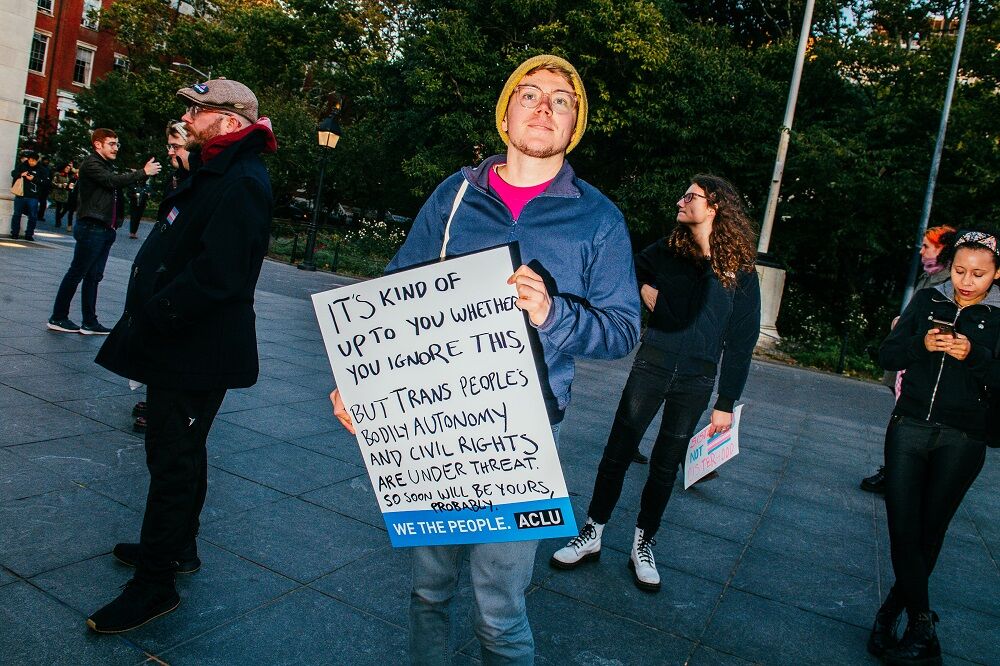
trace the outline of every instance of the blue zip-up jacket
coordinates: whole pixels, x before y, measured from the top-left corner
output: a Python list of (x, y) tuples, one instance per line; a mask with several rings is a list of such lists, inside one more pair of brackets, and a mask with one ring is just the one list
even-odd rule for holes
[(391, 272), (436, 260), (443, 244), (444, 229), (462, 179), (470, 182), (450, 227), (447, 256), (456, 256), (517, 241), (520, 263), (528, 265), (544, 278), (553, 305), (544, 324), (535, 328), (543, 355), (543, 363), (535, 356), (550, 422), (559, 423), (570, 400), (575, 357), (611, 359), (627, 355), (639, 340), (640, 308), (629, 237), (621, 212), (596, 188), (577, 178), (567, 161), (544, 192), (527, 203), (516, 222), (503, 202), (488, 187), (488, 174), (495, 164), (506, 162), (504, 156), (493, 156), (474, 168), (467, 166), (441, 183), (422, 207), (405, 242), (385, 271)]

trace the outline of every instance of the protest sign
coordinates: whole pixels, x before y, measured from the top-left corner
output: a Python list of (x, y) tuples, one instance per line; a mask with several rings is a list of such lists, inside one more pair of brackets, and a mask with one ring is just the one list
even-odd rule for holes
[(416, 268), (314, 295), (313, 301), (336, 382), (355, 426), (358, 444), (394, 547), (526, 540), (575, 535), (577, 530), (542, 396), (524, 315), (515, 305), (517, 289), (505, 282), (513, 272), (510, 250), (506, 246)]
[(708, 436), (708, 425), (693, 436), (689, 443), (684, 466), (684, 486), (685, 490), (701, 478), (708, 474), (739, 453), (738, 439), (740, 416), (743, 405), (737, 405), (734, 411), (732, 425), (728, 431), (717, 433), (711, 437)]

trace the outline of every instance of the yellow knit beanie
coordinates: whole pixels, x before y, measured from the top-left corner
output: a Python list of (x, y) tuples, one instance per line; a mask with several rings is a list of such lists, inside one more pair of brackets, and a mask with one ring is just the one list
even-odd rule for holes
[(547, 54), (535, 56), (526, 60), (511, 74), (503, 88), (496, 106), (496, 127), (505, 144), (509, 144), (509, 137), (502, 127), (502, 123), (506, 115), (508, 105), (515, 88), (526, 75), (533, 70), (542, 67), (552, 66), (570, 73), (574, 90), (578, 97), (576, 124), (569, 144), (565, 153), (572, 151), (580, 141), (587, 125), (588, 105), (586, 93), (582, 80), (576, 69), (566, 60), (557, 56)]

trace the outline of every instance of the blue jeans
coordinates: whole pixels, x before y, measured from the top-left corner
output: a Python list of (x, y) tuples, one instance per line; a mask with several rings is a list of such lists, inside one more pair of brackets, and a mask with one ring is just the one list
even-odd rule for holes
[(52, 314), (53, 319), (68, 319), (71, 302), (79, 284), (83, 281), (81, 298), (83, 325), (92, 326), (98, 323), (96, 308), (98, 285), (103, 278), (105, 268), (111, 247), (116, 237), (116, 232), (102, 223), (89, 220), (78, 220), (73, 232), (76, 243), (71, 264), (58, 289)]
[(701, 416), (708, 405), (714, 386), (714, 376), (678, 374), (675, 369), (658, 365), (645, 356), (645, 349), (640, 349), (629, 375), (599, 467), (588, 515), (597, 523), (607, 523), (620, 496), (625, 476), (647, 428), (662, 404), (663, 410), (660, 428), (650, 457), (649, 474), (643, 490), (636, 526), (644, 530), (644, 534), (651, 537), (657, 532), (675, 481), (678, 465), (683, 461), (690, 440)]
[(37, 198), (19, 196), (14, 197), (13, 214), (11, 220), (11, 235), (15, 237), (20, 234), (21, 218), (23, 214), (27, 214), (27, 225), (25, 231), (25, 237), (29, 238), (33, 236), (35, 230), (38, 213), (38, 208), (39, 202)]
[[(410, 659), (415, 666), (452, 664), (450, 641), (450, 606), (457, 587), (465, 554), (468, 550), (474, 599), (474, 629), (482, 648), (482, 662), (488, 666), (503, 664), (529, 665), (534, 663), (534, 642), (526, 611), (525, 592), (531, 581), (538, 540), (467, 545), (413, 547), (412, 587), (410, 606)], [(553, 436), (558, 444), (559, 423), (552, 426)]]

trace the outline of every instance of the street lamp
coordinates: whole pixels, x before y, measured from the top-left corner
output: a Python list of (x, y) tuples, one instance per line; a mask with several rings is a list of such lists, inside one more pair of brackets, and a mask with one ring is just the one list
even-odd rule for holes
[(196, 68), (186, 63), (185, 63), (175, 61), (171, 63), (172, 66), (185, 68), (192, 71), (197, 74), (205, 80), (212, 80), (211, 69), (207, 74)]
[(317, 126), (317, 140), (322, 152), (320, 170), (312, 220), (309, 227), (309, 233), (303, 261), (297, 267), (302, 270), (315, 271), (314, 256), (319, 215), (322, 204), (322, 191), (328, 149), (335, 148), (343, 131), (336, 120), (338, 113), (336, 109)]

